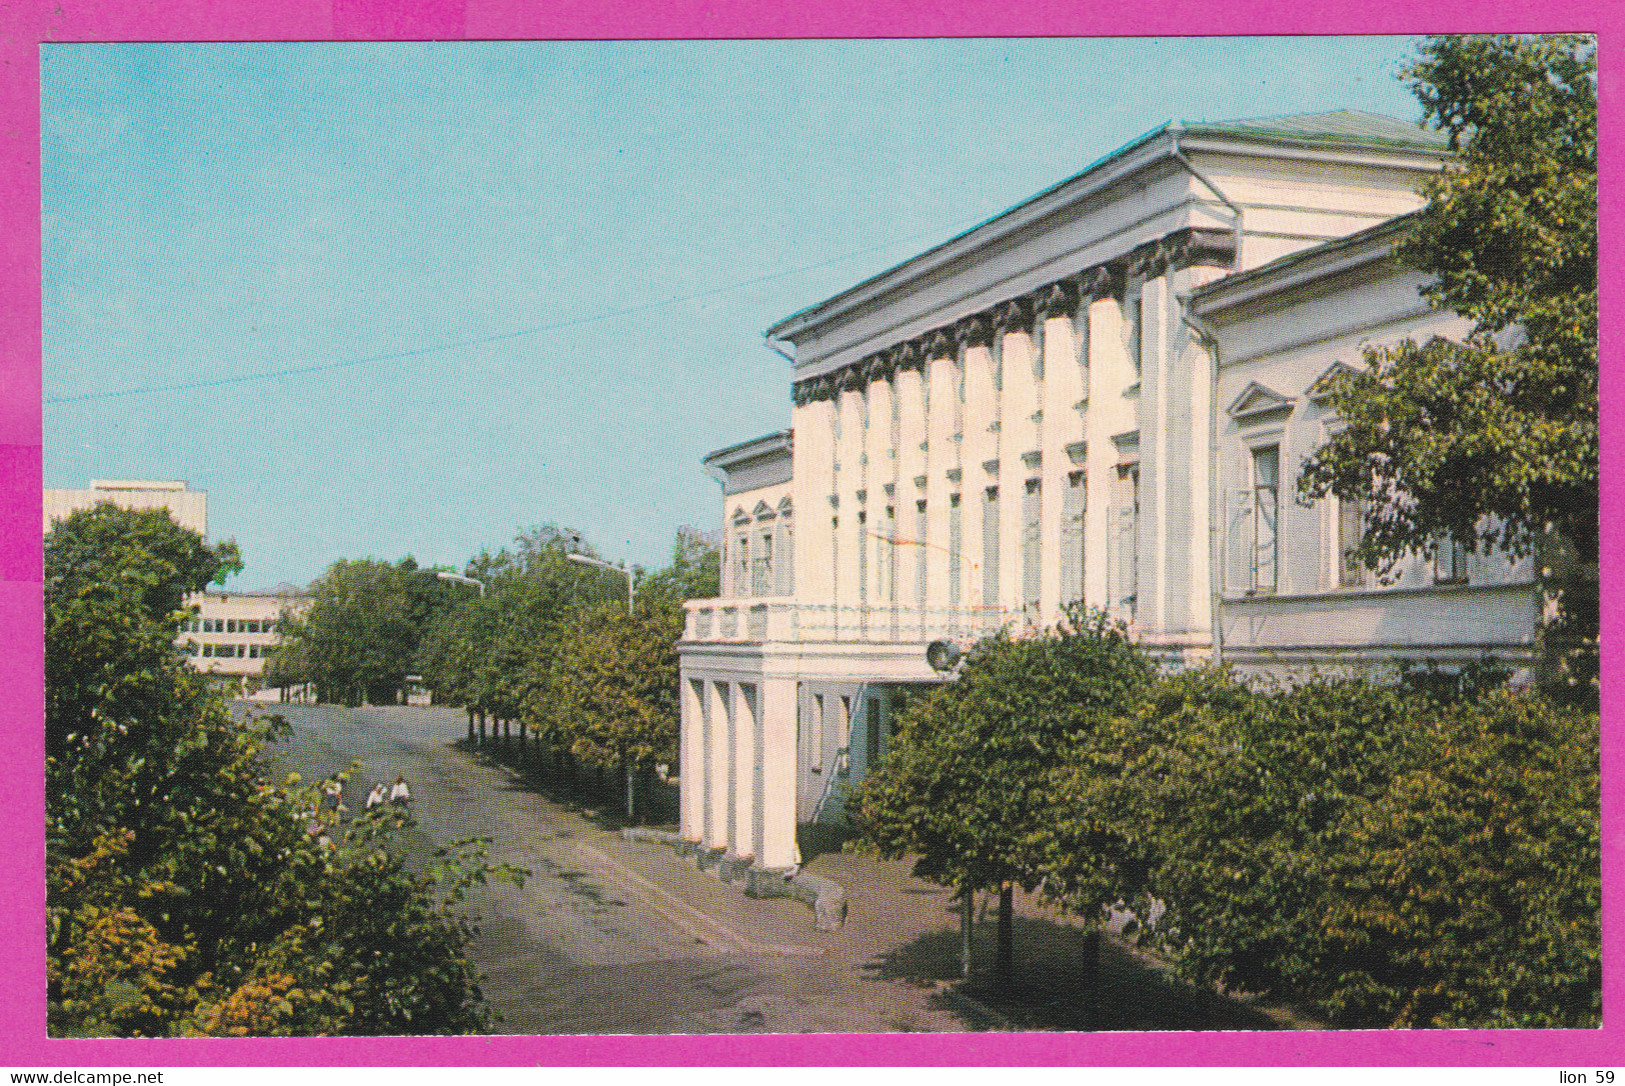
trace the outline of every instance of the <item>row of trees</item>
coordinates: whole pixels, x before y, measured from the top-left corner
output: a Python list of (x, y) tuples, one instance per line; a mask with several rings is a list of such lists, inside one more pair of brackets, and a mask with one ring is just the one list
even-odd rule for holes
[(1331, 400), (1344, 425), (1302, 468), (1299, 497), (1310, 502), (1332, 495), (1369, 510), (1357, 556), (1376, 571), (1448, 541), (1536, 557), (1555, 617), (1542, 631), (1547, 679), (1539, 689), (1507, 690), (1483, 667), (1457, 676), (1415, 671), (1396, 683), (1322, 679), (1291, 689), (1256, 690), (1217, 670), (1160, 678), (1124, 636), (1098, 616), (1074, 615), (1071, 627), (1030, 641), (992, 640), (977, 648), (961, 677), (908, 706), (885, 765), (862, 783), (851, 803), (865, 838), (888, 854), (918, 853), (918, 872), (961, 890), (1001, 892), (999, 966), (1008, 970), (1011, 888), (1037, 889), (1088, 916), (1117, 901), (1133, 905), (1156, 939), (1190, 978), (1300, 998), (1338, 1025), (1596, 1026), (1600, 1007), (1598, 784), (1598, 440), (1596, 40), (1584, 35), (1432, 37), (1405, 71), (1429, 122), (1449, 134), (1457, 155), (1431, 182), (1399, 257), (1429, 275), (1428, 301), (1473, 323), (1468, 338), (1367, 350), (1365, 369), (1334, 380)]
[(162, 510), (125, 511), (105, 503), (57, 522), (45, 538), (48, 1022), (53, 1035), (362, 1035), (482, 1031), (491, 1019), (464, 951), (474, 927), (455, 907), (466, 890), (490, 874), (476, 846), (460, 847), (426, 870), (409, 871), (393, 841), (404, 818), (393, 810), (309, 833), (315, 795), (296, 781), (274, 782), (260, 750), (282, 725), (277, 718), (234, 719), (216, 690), (191, 668), (174, 640), (185, 597), (239, 567), (234, 545), (209, 546)]
[(1595, 1027), (1600, 1019), (1600, 881), (1598, 715), (1499, 684), (1506, 674), (1478, 668), (1458, 677), (1418, 670), (1396, 683), (1323, 679), (1288, 689), (1255, 689), (1216, 669), (1162, 677), (1118, 628), (1096, 615), (1037, 639), (991, 639), (975, 649), (958, 681), (935, 688), (903, 709), (887, 760), (858, 786), (848, 805), (864, 838), (886, 855), (915, 855), (917, 874), (957, 888), (967, 905), (975, 891), (1000, 893), (999, 981), (1009, 976), (1012, 887), (1035, 890), (1086, 917), (1115, 905), (1133, 909), (1151, 940), (1193, 981), (1297, 999), (1335, 1025), (1361, 1027)]
[(265, 671), (266, 685), (313, 684), (320, 701), (395, 703), (408, 674), (418, 674), (439, 703), (467, 708), (470, 738), (483, 737), (488, 726), (547, 744), (569, 764), (617, 770), (625, 782), (629, 816), (638, 815), (636, 782), (647, 778), (657, 764), (676, 762), (678, 666), (675, 646), (682, 629), (684, 600), (718, 594), (718, 550), (690, 529), (679, 530), (669, 565), (650, 573), (634, 567), (635, 603), (629, 607), (626, 574), (574, 561), (573, 556), (599, 559), (577, 532), (549, 525), (521, 533), (510, 547), (480, 553), (463, 572), (484, 587), (449, 582), (408, 558), (394, 564), (370, 559), (337, 562), (310, 586), (311, 606), (303, 616), (285, 615), (278, 627), (284, 643)]

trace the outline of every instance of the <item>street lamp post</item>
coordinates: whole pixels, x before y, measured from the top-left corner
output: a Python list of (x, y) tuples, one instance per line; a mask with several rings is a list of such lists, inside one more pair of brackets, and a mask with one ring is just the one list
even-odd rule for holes
[(479, 597), (483, 598), (485, 594), (485, 584), (480, 580), (453, 572), (444, 570), (436, 570), (436, 576), (440, 579), (474, 585), (478, 589)]
[(629, 614), (633, 613), (634, 593), (634, 583), (632, 571), (623, 565), (618, 566), (605, 561), (580, 554), (573, 553), (566, 556), (569, 560), (619, 573), (626, 577), (628, 592), (628, 608)]

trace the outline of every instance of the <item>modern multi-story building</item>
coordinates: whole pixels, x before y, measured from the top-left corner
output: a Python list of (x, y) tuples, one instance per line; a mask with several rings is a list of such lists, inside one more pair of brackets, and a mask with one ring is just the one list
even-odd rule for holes
[(194, 668), (234, 683), (239, 696), (249, 697), (260, 693), (260, 676), (279, 643), (276, 625), (283, 612), (299, 614), (306, 605), (306, 598), (298, 587), (284, 583), (263, 591), (244, 593), (212, 590), (188, 595), (186, 603), (197, 610), (197, 616), (186, 623), (179, 635)]
[(1170, 667), (1211, 657), (1278, 674), (1420, 657), (1461, 661), (1491, 651), (1528, 663), (1539, 609), (1529, 565), (1450, 549), (1402, 568), (1398, 584), (1378, 584), (1342, 557), (1359, 511), (1295, 505), (1296, 466), (1336, 426), (1319, 387), (1328, 370), (1362, 363), (1361, 345), (1463, 330), (1422, 303), (1417, 276), (1394, 265), (1395, 220), (1421, 207), (1418, 186), (1450, 158), (1444, 137), (1398, 120), (1342, 111), (1254, 121), (1162, 126), (1006, 213), (775, 325), (768, 335), (794, 348), (792, 429), (711, 454), (705, 466), (725, 484), (723, 597), (691, 602), (681, 652), (681, 833), (766, 869), (794, 864), (796, 823), (837, 814), (842, 790), (884, 753), (894, 691), (906, 684), (942, 681), (926, 658), (930, 643), (1052, 627), (1073, 600), (1126, 620), (1139, 643)]
[(166, 508), (177, 523), (207, 538), (207, 491), (192, 491), (186, 481), (140, 481), (94, 480), (88, 489), (45, 489), (43, 499), (43, 529), (47, 534), (55, 521), (104, 501), (126, 509)]

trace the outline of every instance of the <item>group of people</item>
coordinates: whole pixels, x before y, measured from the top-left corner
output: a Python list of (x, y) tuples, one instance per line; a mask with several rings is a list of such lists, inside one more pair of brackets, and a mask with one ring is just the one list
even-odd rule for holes
[(412, 799), (409, 787), (402, 776), (398, 775), (392, 787), (386, 791), (385, 785), (381, 783), (375, 785), (368, 795), (365, 806), (368, 811), (387, 802), (402, 806), (408, 805)]
[[(337, 824), (342, 809), (343, 775), (335, 775), (322, 784), (317, 802), (303, 812), (307, 832), (328, 848), (338, 847), (329, 832), (330, 824)], [(364, 807), (369, 811), (387, 802), (404, 808), (410, 804), (412, 798), (410, 789), (403, 776), (398, 775), (393, 785), (388, 787), (381, 783), (375, 785), (368, 794)]]

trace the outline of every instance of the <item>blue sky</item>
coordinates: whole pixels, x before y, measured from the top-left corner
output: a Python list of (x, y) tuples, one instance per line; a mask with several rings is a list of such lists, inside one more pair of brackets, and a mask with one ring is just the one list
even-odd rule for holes
[[(85, 486), (91, 478), (182, 478), (209, 492), (211, 536), (238, 540), (247, 561), (236, 588), (308, 581), (338, 557), (402, 557), (453, 565), (549, 520), (581, 529), (607, 557), (662, 565), (677, 524), (716, 527), (722, 503), (698, 462), (706, 452), (789, 424), (788, 364), (761, 343), (768, 325), (1009, 207), (1167, 119), (1212, 120), (1350, 108), (1416, 119), (1420, 108), (1396, 76), (1408, 38), (1304, 38), (424, 44), (46, 45), (42, 61), (45, 485)], [(237, 379), (309, 366), (327, 369), (266, 379)]]

